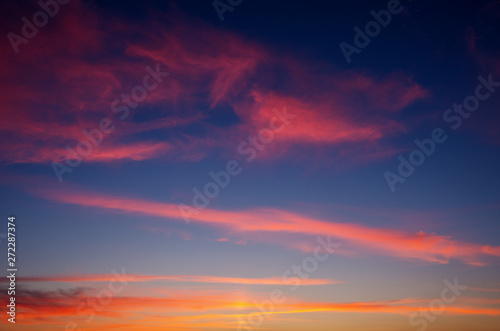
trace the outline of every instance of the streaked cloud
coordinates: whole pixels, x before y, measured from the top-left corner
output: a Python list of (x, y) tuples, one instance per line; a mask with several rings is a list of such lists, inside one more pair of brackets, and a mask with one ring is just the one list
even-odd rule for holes
[[(273, 208), (255, 208), (250, 210), (228, 211), (207, 208), (190, 215), (190, 219), (195, 223), (209, 225), (221, 229), (227, 233), (244, 233), (246, 237), (256, 241), (261, 241), (262, 233), (289, 234), (300, 234), (306, 237), (330, 236), (336, 240), (348, 242), (355, 249), (368, 254), (374, 254), (397, 257), (403, 259), (411, 259), (437, 263), (447, 263), (451, 260), (460, 260), (471, 265), (484, 265), (489, 263), (493, 257), (500, 256), (499, 248), (488, 245), (463, 242), (453, 239), (449, 236), (423, 232), (413, 233), (387, 228), (380, 228), (334, 219), (325, 220), (312, 217), (299, 213)], [(65, 203), (98, 208), (133, 214), (138, 214), (175, 220), (183, 219), (183, 215), (178, 206), (173, 204), (113, 196), (108, 196), (94, 192), (69, 189), (59, 189), (55, 190), (39, 188), (31, 191), (43, 198)], [(304, 250), (299, 240), (298, 245), (294, 246), (287, 243), (286, 247)], [(274, 236), (273, 241), (279, 243), (279, 237)]]

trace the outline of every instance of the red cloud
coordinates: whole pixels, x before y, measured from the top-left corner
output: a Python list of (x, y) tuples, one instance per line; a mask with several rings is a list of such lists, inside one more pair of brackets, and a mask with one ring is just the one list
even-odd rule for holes
[[(141, 123), (136, 119), (139, 109), (131, 109), (131, 115), (106, 138), (106, 143), (94, 149), (86, 161), (103, 162), (126, 159), (146, 159), (168, 154), (179, 159), (196, 161), (221, 146), (233, 153), (235, 146), (230, 142), (241, 141), (267, 123), (271, 109), (286, 107), (299, 117), (276, 139), (276, 146), (267, 150), (264, 156), (294, 153), (289, 147), (298, 144), (336, 147), (339, 155), (360, 158), (351, 150), (363, 150), (369, 159), (384, 157), (396, 151), (388, 146), (380, 147), (380, 140), (407, 128), (393, 114), (429, 95), (426, 90), (400, 73), (377, 79), (361, 72), (336, 72), (327, 66), (304, 63), (267, 45), (243, 38), (237, 34), (217, 29), (195, 19), (188, 25), (180, 18), (170, 15), (168, 25), (162, 25), (166, 17), (152, 17), (149, 27), (127, 25), (118, 19), (111, 20), (103, 17), (87, 3), (76, 1), (61, 9), (53, 28), (48, 27), (21, 49), (17, 55), (5, 48), (0, 58), (0, 65), (4, 73), (0, 127), (5, 136), (0, 146), (5, 152), (3, 162), (49, 163), (66, 155), (65, 146), (73, 146), (83, 138), (81, 130), (95, 128), (103, 117), (110, 117), (117, 125), (120, 120), (110, 109), (112, 102), (142, 82), (146, 66), (158, 64), (172, 74), (152, 92), (143, 103), (154, 116)], [(220, 106), (233, 108), (241, 121), (223, 130), (206, 124), (204, 137), (193, 135), (183, 139), (138, 140), (136, 133), (158, 130), (177, 130), (217, 114)], [(278, 84), (274, 73), (282, 73), (285, 83)], [(123, 42), (116, 41), (115, 35), (120, 35)], [(137, 139), (134, 144), (127, 143), (132, 139)], [(279, 146), (281, 153), (273, 153)]]

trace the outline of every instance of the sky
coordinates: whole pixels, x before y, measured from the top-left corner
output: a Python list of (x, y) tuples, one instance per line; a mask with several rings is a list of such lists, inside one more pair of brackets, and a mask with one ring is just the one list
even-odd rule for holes
[[(2, 72), (0, 102), (0, 248), (8, 252), (8, 217), (15, 217), (16, 267), (15, 295), (9, 292), (10, 280), (4, 276), (0, 296), (4, 309), (0, 330), (343, 330), (500, 331), (500, 173), (500, 0), (445, 3), (424, 0), (328, 2), (220, 0), (154, 1), (41, 0), (2, 3), (0, 67)], [(14, 320), (6, 306), (15, 297)]]

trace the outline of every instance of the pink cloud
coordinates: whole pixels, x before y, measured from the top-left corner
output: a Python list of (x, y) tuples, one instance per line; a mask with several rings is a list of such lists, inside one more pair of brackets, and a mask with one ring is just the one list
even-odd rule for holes
[[(212, 209), (204, 209), (189, 215), (190, 219), (196, 224), (212, 226), (221, 229), (227, 233), (237, 233), (244, 234), (246, 239), (257, 241), (266, 241), (264, 234), (275, 234), (272, 242), (278, 243), (283, 242), (279, 236), (283, 234), (300, 234), (303, 238), (331, 236), (335, 240), (340, 240), (365, 253), (377, 254), (406, 259), (420, 260), (435, 263), (447, 263), (453, 259), (460, 260), (471, 265), (487, 265), (489, 257), (500, 256), (499, 247), (457, 241), (448, 236), (422, 232), (413, 233), (387, 228), (379, 228), (337, 220), (325, 220), (294, 212), (272, 208), (255, 208), (250, 210), (228, 211)], [(109, 210), (119, 212), (181, 220), (186, 214), (173, 204), (112, 196), (70, 189), (64, 189), (52, 190), (47, 188), (31, 189), (37, 195), (43, 198), (60, 202)], [(301, 241), (297, 241), (297, 246), (292, 246), (296, 249), (307, 250)], [(290, 247), (290, 242), (285, 240), (286, 246)]]
[[(80, 131), (97, 127), (102, 118), (109, 117), (118, 123), (117, 115), (110, 111), (111, 102), (143, 81), (146, 66), (158, 64), (172, 74), (151, 93), (142, 105), (154, 110), (156, 117), (140, 123), (134, 119), (134, 112), (107, 138), (107, 146), (99, 146), (87, 160), (94, 162), (109, 162), (126, 159), (139, 160), (168, 155), (172, 158), (185, 161), (198, 161), (220, 147), (230, 154), (235, 152), (234, 144), (268, 124), (271, 109), (285, 107), (298, 114), (298, 120), (276, 138), (275, 144), (260, 155), (261, 159), (288, 154), (297, 156), (291, 146), (306, 144), (305, 150), (320, 154), (323, 148), (335, 148), (341, 159), (356, 158), (359, 153), (348, 152), (356, 149), (366, 151), (364, 161), (387, 157), (397, 151), (381, 143), (382, 139), (407, 129), (394, 115), (415, 102), (428, 96), (429, 92), (403, 74), (393, 74), (379, 79), (362, 72), (339, 72), (325, 65), (300, 62), (293, 57), (269, 46), (192, 19), (186, 24), (179, 13), (169, 16), (169, 26), (161, 25), (165, 18), (152, 15), (151, 22), (154, 30), (141, 26), (131, 26), (117, 19), (104, 18), (87, 3), (76, 1), (60, 10), (65, 10), (53, 29), (47, 28), (15, 57), (6, 48), (0, 57), (0, 66), (5, 73), (2, 101), (0, 127), (9, 137), (9, 142), (2, 140), (0, 147), (8, 152), (2, 162), (49, 163), (64, 156), (66, 144), (75, 144), (83, 138)], [(182, 135), (180, 129), (205, 122), (206, 136), (184, 135), (184, 139), (170, 138), (166, 141), (138, 141), (132, 146), (127, 143), (136, 133), (157, 130), (171, 130)], [(240, 119), (239, 123), (223, 129), (206, 124), (210, 117), (217, 114), (219, 106), (233, 108)], [(109, 41), (117, 33), (124, 36), (123, 53), (108, 60)], [(288, 82), (281, 84), (269, 84), (274, 72), (282, 72)], [(101, 55), (102, 61), (88, 60)], [(139, 34), (141, 38), (124, 38)], [(22, 78), (29, 74), (29, 82)]]

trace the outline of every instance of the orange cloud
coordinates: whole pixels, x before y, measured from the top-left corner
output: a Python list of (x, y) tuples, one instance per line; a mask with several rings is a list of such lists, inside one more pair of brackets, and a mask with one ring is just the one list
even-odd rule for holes
[[(49, 327), (55, 325), (65, 325), (69, 320), (82, 327), (93, 329), (110, 329), (123, 327), (155, 329), (159, 327), (182, 330), (192, 328), (213, 330), (214, 329), (234, 328), (242, 321), (259, 311), (255, 304), (260, 302), (255, 295), (227, 293), (189, 295), (181, 294), (168, 298), (157, 296), (116, 296), (102, 305), (97, 297), (88, 296), (84, 290), (57, 290), (55, 291), (20, 291), (16, 300), (19, 304), (19, 322), (26, 326), (35, 325)], [(285, 302), (274, 305), (274, 311), (264, 310), (263, 314), (276, 316), (279, 321), (287, 321), (288, 315), (322, 313), (355, 313), (398, 314), (407, 316), (422, 307), (426, 307), (429, 302), (425, 300), (407, 299), (385, 301), (353, 302), (319, 302), (303, 301), (288, 297)], [(444, 315), (459, 316), (486, 315), (500, 316), (500, 309), (493, 307), (484, 307), (474, 306), (474, 299), (464, 298), (466, 305), (446, 305), (443, 309)], [(90, 319), (91, 324), (85, 320), (95, 313), (95, 318)], [(1, 294), (2, 299), (6, 299), (6, 294)], [(309, 323), (306, 319), (301, 323)], [(2, 319), (3, 324), (8, 323)]]
[[(163, 276), (157, 275), (128, 275), (119, 277), (124, 281), (129, 282), (145, 282), (158, 281), (181, 282), (209, 283), (226, 284), (263, 285), (285, 285), (280, 277), (268, 278), (247, 278), (229, 277), (185, 275), (167, 275)], [(116, 277), (112, 275), (67, 275), (65, 276), (54, 276), (32, 277), (18, 277), (23, 282), (104, 282), (116, 280)], [(300, 283), (305, 286), (312, 285), (318, 285), (335, 284), (340, 283), (340, 281), (325, 279), (305, 279)], [(2, 279), (1, 282), (7, 282), (7, 279)]]
[[(268, 208), (256, 208), (251, 210), (233, 211), (226, 211), (211, 209), (204, 209), (188, 215), (193, 222), (219, 227), (232, 232), (244, 233), (254, 240), (259, 240), (261, 233), (290, 234), (300, 234), (304, 236), (330, 236), (336, 239), (346, 241), (364, 251), (407, 259), (414, 259), (438, 263), (446, 263), (451, 259), (458, 259), (472, 265), (481, 265), (485, 263), (488, 256), (500, 256), (497, 247), (457, 241), (450, 237), (421, 231), (417, 233), (410, 233), (398, 230), (371, 227), (360, 224), (318, 219), (301, 214), (283, 210)], [(106, 209), (122, 212), (174, 219), (181, 219), (185, 216), (178, 206), (173, 204), (110, 196), (90, 192), (60, 189), (54, 190), (44, 189), (33, 189), (34, 193), (44, 198), (60, 202)]]

